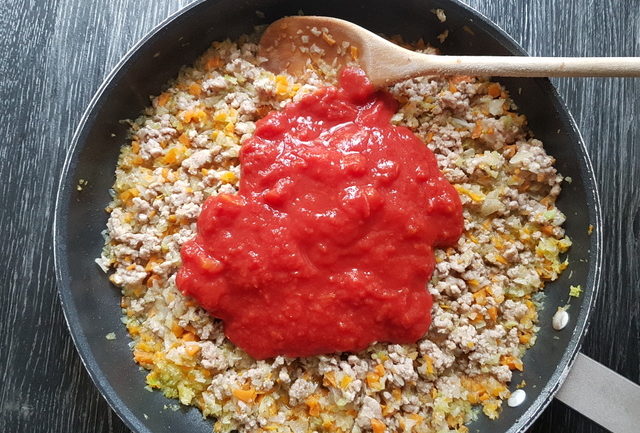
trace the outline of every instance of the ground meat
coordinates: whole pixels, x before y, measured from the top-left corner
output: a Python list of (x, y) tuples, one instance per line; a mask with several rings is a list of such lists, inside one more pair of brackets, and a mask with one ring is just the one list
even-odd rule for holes
[(372, 397), (366, 396), (363, 400), (361, 408), (357, 416), (356, 420), (356, 424), (362, 428), (370, 428), (372, 419), (382, 419), (382, 412), (381, 407), (379, 402)]
[(317, 389), (317, 384), (314, 383), (301, 378), (294, 381), (289, 390), (289, 396), (293, 404), (295, 404), (302, 401), (313, 393)]

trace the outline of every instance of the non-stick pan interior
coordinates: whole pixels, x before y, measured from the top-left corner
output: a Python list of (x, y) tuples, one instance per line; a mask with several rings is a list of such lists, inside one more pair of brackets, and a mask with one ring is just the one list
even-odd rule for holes
[[(149, 101), (149, 95), (158, 94), (169, 79), (175, 77), (180, 67), (193, 61), (211, 42), (252, 32), (255, 25), (265, 24), (283, 16), (301, 13), (341, 17), (387, 35), (400, 34), (408, 41), (422, 38), (440, 48), (445, 54), (508, 55), (521, 53), (517, 45), (500, 31), (464, 6), (445, 0), (422, 1), (412, 0), (394, 2), (375, 0), (346, 2), (341, 0), (308, 1), (272, 0), (211, 0), (194, 4), (160, 27), (133, 50), (98, 93), (77, 132), (62, 182), (56, 215), (56, 261), (60, 293), (68, 323), (79, 351), (92, 377), (109, 402), (130, 427), (139, 432), (211, 432), (212, 422), (203, 420), (198, 410), (182, 408), (176, 412), (169, 407), (176, 402), (145, 390), (144, 374), (134, 363), (127, 344), (129, 340), (120, 319), (119, 291), (111, 285), (93, 260), (100, 255), (107, 216), (104, 209), (110, 199), (108, 192), (114, 180), (114, 170), (120, 147), (126, 140), (126, 126), (119, 120), (136, 117)], [(540, 313), (540, 330), (538, 342), (525, 356), (525, 372), (514, 377), (513, 384), (526, 380), (527, 402), (518, 408), (506, 408), (498, 421), (490, 421), (482, 416), (470, 426), (472, 431), (497, 432), (523, 430), (540, 411), (563, 376), (580, 342), (597, 285), (599, 272), (599, 213), (593, 178), (581, 140), (572, 120), (549, 82), (544, 79), (503, 79), (522, 112), (528, 116), (531, 129), (555, 158), (562, 174), (572, 178), (572, 183), (566, 183), (558, 205), (568, 216), (566, 229), (574, 244), (570, 252), (570, 265), (559, 280), (547, 285), (545, 307)], [(581, 298), (571, 300), (570, 324), (561, 332), (552, 331), (550, 324), (555, 308), (567, 302), (569, 284), (579, 284), (586, 290)], [(431, 10), (441, 8), (446, 11), (447, 21), (441, 24)], [(447, 28), (450, 35), (442, 45), (437, 42), (436, 36)], [(80, 192), (76, 187), (81, 178), (89, 182)], [(115, 331), (116, 341), (105, 340), (105, 334)], [(591, 224), (597, 228), (594, 234), (588, 236), (587, 227)]]

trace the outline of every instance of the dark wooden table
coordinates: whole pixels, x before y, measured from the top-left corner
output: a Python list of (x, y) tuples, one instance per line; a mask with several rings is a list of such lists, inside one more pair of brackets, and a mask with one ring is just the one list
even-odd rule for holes
[[(0, 109), (2, 136), (0, 151), (0, 330), (0, 432), (54, 432), (58, 433), (127, 432), (127, 428), (111, 411), (86, 374), (71, 342), (57, 297), (51, 243), (52, 210), (60, 169), (76, 123), (104, 76), (133, 43), (163, 19), (188, 2), (183, 0), (0, 0)], [(564, 79), (555, 81), (581, 129), (593, 160), (604, 207), (605, 266), (601, 294), (583, 352), (632, 380), (640, 383), (640, 260), (637, 250), (640, 245), (640, 79)], [(505, 29), (533, 55), (640, 56), (640, 5), (637, 0), (569, 0), (466, 0)], [(604, 430), (555, 400), (531, 431), (538, 432), (595, 432)]]

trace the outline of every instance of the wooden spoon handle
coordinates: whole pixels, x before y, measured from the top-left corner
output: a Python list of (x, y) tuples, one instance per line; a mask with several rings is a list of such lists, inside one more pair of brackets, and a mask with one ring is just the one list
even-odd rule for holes
[(411, 63), (415, 62), (414, 67), (424, 66), (424, 70), (446, 75), (474, 75), (520, 77), (569, 77), (586, 76), (599, 77), (606, 76), (629, 77), (640, 77), (640, 57), (537, 57), (515, 56), (449, 56), (421, 55), (414, 58)]

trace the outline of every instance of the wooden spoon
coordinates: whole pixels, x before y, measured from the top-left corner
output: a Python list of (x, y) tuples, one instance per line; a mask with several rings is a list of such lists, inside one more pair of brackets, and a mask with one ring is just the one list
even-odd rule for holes
[(405, 49), (353, 23), (336, 18), (316, 16), (292, 16), (275, 21), (265, 31), (260, 41), (259, 54), (267, 59), (264, 67), (275, 73), (286, 72), (295, 75), (303, 72), (308, 63), (316, 63), (321, 59), (335, 67), (355, 62), (363, 69), (376, 87), (386, 86), (412, 77), (428, 75), (465, 75), (530, 77), (601, 76), (640, 76), (640, 57), (538, 57), (516, 56), (464, 56), (428, 55)]

